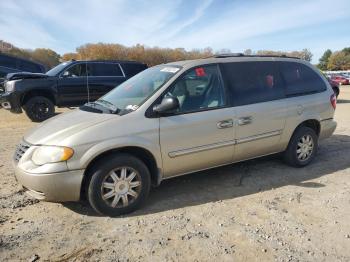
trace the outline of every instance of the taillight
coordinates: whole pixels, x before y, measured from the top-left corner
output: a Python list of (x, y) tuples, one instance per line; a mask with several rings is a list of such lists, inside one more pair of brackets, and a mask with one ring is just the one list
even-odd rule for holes
[(332, 94), (330, 98), (330, 100), (331, 104), (335, 111), (337, 102), (336, 95), (334, 94)]

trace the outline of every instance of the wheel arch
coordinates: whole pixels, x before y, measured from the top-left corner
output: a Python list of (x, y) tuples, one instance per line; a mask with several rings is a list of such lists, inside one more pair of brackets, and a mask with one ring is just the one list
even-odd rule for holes
[(86, 193), (86, 189), (91, 179), (94, 170), (103, 159), (109, 156), (114, 155), (119, 153), (123, 153), (132, 155), (138, 158), (143, 161), (148, 168), (150, 172), (152, 185), (157, 186), (161, 183), (161, 174), (158, 168), (156, 159), (150, 151), (144, 148), (137, 146), (125, 146), (120, 148), (110, 149), (101, 153), (93, 158), (88, 164), (84, 173), (83, 179), (81, 187), (80, 198), (85, 200)]
[(21, 98), (21, 106), (22, 106), (31, 98), (37, 96), (42, 96), (47, 98), (52, 101), (53, 104), (56, 105), (56, 101), (55, 96), (52, 91), (48, 90), (38, 89), (33, 89), (24, 93)]
[(308, 127), (314, 130), (318, 137), (320, 135), (321, 125), (319, 120), (315, 119), (307, 119), (300, 123), (295, 129), (293, 133), (294, 134), (299, 127), (303, 126)]

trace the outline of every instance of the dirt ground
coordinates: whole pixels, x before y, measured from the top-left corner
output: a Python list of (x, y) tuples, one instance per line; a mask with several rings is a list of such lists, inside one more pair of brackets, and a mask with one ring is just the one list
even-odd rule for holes
[(335, 118), (338, 122), (338, 128), (332, 137), (321, 142), (318, 155), (310, 166), (300, 169), (292, 168), (283, 164), (278, 157), (273, 156), (177, 178), (162, 183), (160, 187), (153, 189), (148, 202), (141, 210), (126, 216), (115, 218), (97, 216), (86, 204), (74, 203), (65, 204), (38, 202), (25, 195), (15, 181), (12, 166), (12, 155), (15, 147), (26, 130), (35, 125), (27, 119), (25, 115), (15, 115), (1, 109), (0, 114), (0, 261), (24, 261), (91, 261), (144, 261), (252, 261), (350, 261), (350, 86), (342, 87)]

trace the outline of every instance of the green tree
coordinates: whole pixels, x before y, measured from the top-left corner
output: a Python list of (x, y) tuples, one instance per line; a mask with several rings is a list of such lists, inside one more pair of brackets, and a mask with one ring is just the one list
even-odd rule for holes
[(350, 47), (347, 47), (343, 49), (342, 52), (343, 52), (348, 55), (350, 55)]
[(327, 66), (329, 61), (330, 56), (332, 55), (332, 51), (329, 49), (327, 49), (319, 60), (318, 68), (322, 70), (327, 70)]

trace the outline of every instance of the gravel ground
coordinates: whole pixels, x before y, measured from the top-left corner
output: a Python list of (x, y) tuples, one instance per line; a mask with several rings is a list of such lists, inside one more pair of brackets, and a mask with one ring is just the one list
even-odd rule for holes
[(224, 261), (350, 261), (350, 116), (350, 87), (342, 87), (336, 114), (338, 127), (334, 135), (321, 143), (318, 155), (313, 163), (305, 168), (297, 169), (286, 166), (276, 156), (264, 158), (177, 178), (163, 182), (161, 186), (152, 190), (149, 200), (144, 208), (127, 216), (115, 218), (98, 216), (87, 205), (78, 203), (68, 203), (64, 204), (40, 202), (27, 197), (15, 181), (11, 161), (15, 145), (19, 142), (24, 132), (35, 124), (30, 122), (25, 115), (15, 115), (1, 109), (0, 114), (1, 135), (0, 140), (0, 261), (46, 261), (100, 261), (210, 261), (214, 259)]

